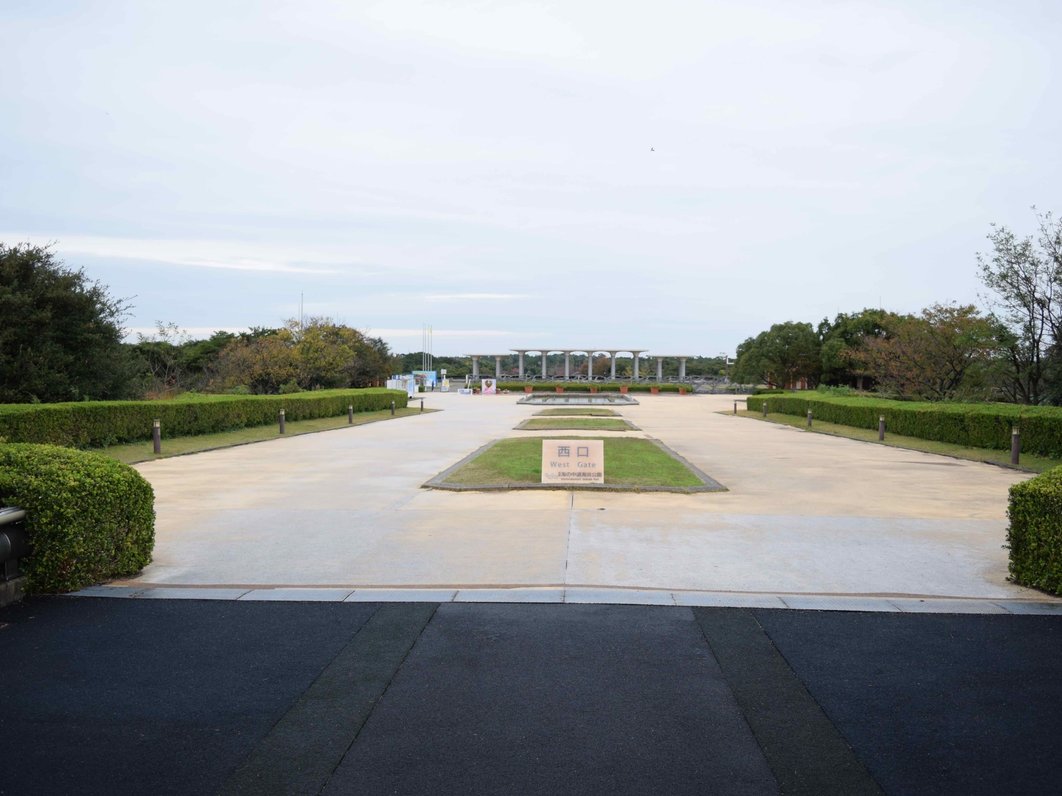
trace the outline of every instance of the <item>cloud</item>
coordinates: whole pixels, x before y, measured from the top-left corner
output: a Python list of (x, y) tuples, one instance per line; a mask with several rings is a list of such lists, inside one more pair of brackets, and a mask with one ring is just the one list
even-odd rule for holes
[(529, 294), (503, 293), (459, 293), (455, 294), (436, 294), (424, 296), (426, 301), (435, 302), (466, 301), (505, 301), (534, 298)]

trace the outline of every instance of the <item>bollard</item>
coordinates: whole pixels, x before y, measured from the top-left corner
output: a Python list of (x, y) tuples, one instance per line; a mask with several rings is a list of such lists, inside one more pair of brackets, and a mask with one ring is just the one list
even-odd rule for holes
[(281, 409), (278, 416), (279, 422), (279, 433), (283, 435), (286, 431), (285, 414), (285, 410)]
[(733, 404), (733, 414), (737, 416), (738, 412), (737, 406), (738, 402), (735, 400)]
[(765, 399), (762, 405), (762, 411), (763, 417), (767, 418), (768, 412), (768, 403)]
[(347, 415), (348, 417), (348, 424), (353, 424), (354, 419), (353, 414), (353, 405), (348, 405)]
[(1020, 434), (1020, 429), (1016, 426), (1012, 427), (1011, 450), (1011, 465), (1019, 465), (1021, 443)]
[(391, 408), (391, 415), (394, 416), (395, 414), (395, 401), (393, 401), (392, 400), (390, 410)]
[(423, 412), (424, 410), (424, 400), (422, 399), (420, 399), (420, 411)]
[(811, 408), (808, 408), (807, 413), (807, 427), (810, 428), (812, 427), (812, 412)]
[(153, 446), (153, 450), (154, 454), (161, 454), (161, 433), (160, 420), (156, 418), (153, 422), (152, 434)]
[(885, 437), (885, 419), (884, 415), (879, 415), (878, 434), (878, 441), (884, 441)]

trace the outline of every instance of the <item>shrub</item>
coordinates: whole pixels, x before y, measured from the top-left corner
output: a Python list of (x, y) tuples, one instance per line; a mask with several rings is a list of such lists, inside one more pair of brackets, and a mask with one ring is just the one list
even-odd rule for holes
[(826, 422), (877, 430), (879, 415), (885, 415), (887, 427), (891, 433), (972, 447), (1006, 450), (1010, 448), (1012, 426), (1019, 425), (1023, 451), (1051, 457), (1062, 457), (1062, 408), (993, 403), (945, 403), (913, 402), (861, 397), (833, 397), (810, 392), (763, 396), (749, 396), (748, 404), (749, 411), (760, 411), (765, 400), (770, 412), (802, 416), (811, 408), (815, 418)]
[(1043, 590), (1056, 595), (1062, 595), (1062, 467), (1056, 467), (1028, 481), (1010, 487), (1008, 513), (1010, 521), (1007, 538), (1010, 554), (1009, 568), (1012, 579), (1019, 584)]
[(51, 444), (80, 448), (95, 447), (150, 438), (153, 419), (160, 419), (163, 435), (171, 437), (212, 433), (275, 423), (280, 409), (284, 409), (288, 421), (340, 416), (346, 413), (348, 405), (353, 405), (355, 412), (389, 409), (392, 400), (398, 408), (408, 405), (405, 392), (380, 389), (341, 389), (291, 395), (259, 396), (215, 395), (184, 396), (166, 401), (130, 401), (0, 405), (0, 433), (10, 441)]
[(79, 589), (111, 578), (136, 574), (150, 561), (154, 542), (153, 488), (133, 468), (96, 454), (54, 446), (22, 444), (0, 444), (0, 504), (15, 505), (27, 510), (26, 525), (32, 553), (21, 562), (31, 592), (61, 592)]

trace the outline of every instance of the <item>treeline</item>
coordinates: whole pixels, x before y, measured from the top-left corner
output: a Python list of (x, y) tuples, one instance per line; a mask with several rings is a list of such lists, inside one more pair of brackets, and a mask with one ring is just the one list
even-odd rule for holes
[(843, 387), (874, 391), (891, 398), (926, 400), (992, 400), (1026, 404), (1062, 404), (1062, 221), (1047, 213), (1037, 215), (1038, 235), (1019, 238), (1005, 226), (995, 227), (989, 237), (993, 251), (977, 255), (979, 278), (991, 295), (985, 310), (972, 305), (935, 304), (916, 314), (899, 314), (880, 309), (868, 309), (823, 320), (817, 325), (791, 321), (774, 325), (739, 345), (732, 376), (735, 381), (782, 387)]
[(240, 334), (217, 332), (206, 340), (192, 340), (172, 324), (159, 324), (154, 335), (142, 336), (134, 343), (124, 343), (123, 321), (129, 310), (128, 304), (109, 295), (106, 287), (88, 278), (82, 270), (65, 267), (49, 248), (22, 244), (9, 247), (0, 242), (0, 394), (0, 403), (45, 403), (69, 401), (134, 399), (197, 392), (268, 394), (318, 389), (379, 386), (387, 378), (393, 365), (391, 352), (385, 342), (327, 318), (312, 318), (306, 322), (293, 320), (278, 328), (255, 328)]

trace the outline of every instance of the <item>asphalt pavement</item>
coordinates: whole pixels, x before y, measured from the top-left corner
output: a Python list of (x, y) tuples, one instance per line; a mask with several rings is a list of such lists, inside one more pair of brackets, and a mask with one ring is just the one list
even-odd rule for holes
[(1062, 616), (909, 614), (631, 605), (285, 602), (55, 598), (34, 598), (0, 611), (0, 794), (348, 794), (597, 794), (830, 794), (996, 794), (1057, 792), (1062, 771)]

